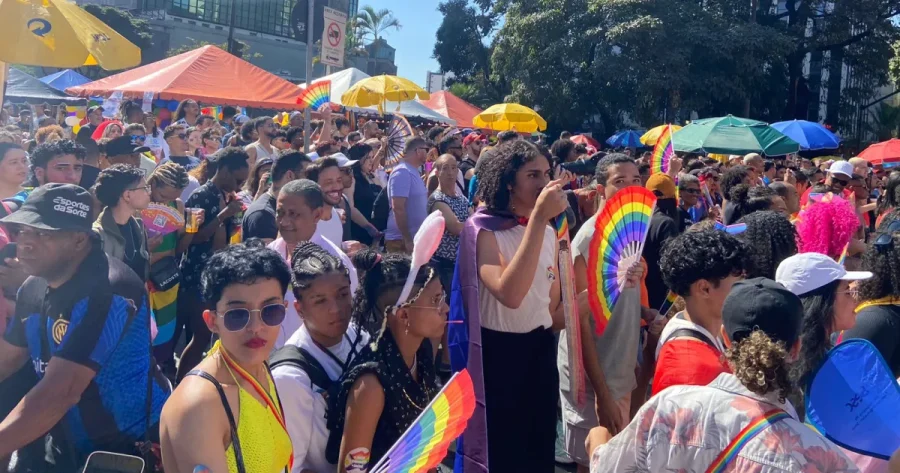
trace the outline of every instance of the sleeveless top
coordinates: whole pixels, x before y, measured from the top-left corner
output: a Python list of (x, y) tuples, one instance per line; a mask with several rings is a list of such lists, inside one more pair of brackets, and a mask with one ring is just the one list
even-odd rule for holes
[[(549, 328), (553, 325), (550, 310), (550, 289), (556, 277), (553, 271), (557, 266), (557, 257), (555, 253), (556, 237), (555, 231), (548, 225), (544, 230), (544, 236), (540, 250), (540, 256), (535, 275), (528, 292), (519, 307), (514, 309), (505, 306), (487, 290), (480, 278), (478, 279), (479, 301), (482, 327), (496, 331), (512, 333), (527, 333), (539, 328)], [(525, 234), (526, 226), (518, 225), (512, 228), (493, 232), (501, 254), (506, 262), (511, 261), (522, 242)]]
[(266, 150), (264, 146), (262, 146), (258, 141), (250, 144), (245, 147), (245, 150), (254, 149), (256, 152), (256, 157), (257, 161), (267, 158), (271, 159), (275, 159), (275, 151), (270, 152)]
[[(292, 453), (292, 444), (288, 434), (268, 407), (255, 398), (241, 386), (235, 374), (225, 365), (239, 389), (239, 412), (236, 428), (244, 462), (244, 468), (247, 473), (278, 473), (285, 472)], [(238, 473), (233, 441), (226, 450), (226, 459), (230, 473)], [(267, 369), (268, 391), (271, 399), (278, 399), (274, 381)], [(214, 353), (221, 344), (217, 341), (210, 354)]]
[(378, 420), (371, 447), (370, 468), (377, 463), (415, 420), (439, 390), (437, 385), (431, 344), (428, 339), (424, 340), (416, 354), (416, 369), (418, 381), (413, 378), (389, 330), (385, 330), (374, 351), (371, 345), (367, 345), (344, 372), (338, 383), (336, 395), (330, 396), (327, 417), (327, 425), (330, 432), (326, 450), (326, 459), (333, 464), (340, 464), (338, 460), (344, 429), (347, 399), (354, 384), (362, 375), (371, 373), (376, 375), (384, 391), (384, 408)]

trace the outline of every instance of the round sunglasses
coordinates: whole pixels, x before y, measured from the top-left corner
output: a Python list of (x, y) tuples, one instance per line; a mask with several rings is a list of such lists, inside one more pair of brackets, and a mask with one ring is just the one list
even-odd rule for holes
[(230, 309), (221, 314), (216, 311), (212, 312), (222, 318), (226, 329), (231, 332), (236, 332), (245, 329), (249, 324), (252, 313), (259, 313), (260, 320), (266, 325), (272, 327), (279, 326), (284, 320), (286, 313), (286, 303), (272, 304), (266, 306), (261, 309), (253, 310), (242, 308)]

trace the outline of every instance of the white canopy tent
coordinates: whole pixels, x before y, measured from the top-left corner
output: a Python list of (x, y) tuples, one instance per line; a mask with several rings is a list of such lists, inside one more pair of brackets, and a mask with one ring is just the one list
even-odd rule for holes
[[(410, 116), (432, 121), (455, 125), (455, 121), (427, 107), (416, 101), (407, 101), (399, 103), (399, 111), (397, 102), (386, 101), (384, 108), (384, 113), (397, 113), (404, 116)], [(341, 101), (341, 96), (354, 84), (370, 76), (361, 70), (354, 68), (350, 68), (316, 79), (313, 83), (331, 80), (331, 102), (344, 105)], [(365, 108), (347, 107), (357, 111), (378, 114), (377, 108), (373, 106)], [(305, 88), (305, 83), (298, 87)]]

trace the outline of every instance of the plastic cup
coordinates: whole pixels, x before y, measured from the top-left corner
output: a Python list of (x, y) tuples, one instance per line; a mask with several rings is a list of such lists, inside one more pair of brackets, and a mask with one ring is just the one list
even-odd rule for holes
[(199, 226), (200, 216), (202, 212), (202, 209), (190, 208), (186, 210), (186, 233), (197, 233), (199, 230)]

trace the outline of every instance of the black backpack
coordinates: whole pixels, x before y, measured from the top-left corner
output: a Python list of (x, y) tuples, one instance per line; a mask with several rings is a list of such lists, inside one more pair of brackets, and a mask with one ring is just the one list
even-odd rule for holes
[(380, 190), (376, 196), (373, 204), (370, 222), (374, 225), (377, 230), (384, 232), (387, 226), (390, 210), (390, 204), (387, 187), (385, 187)]
[(338, 387), (336, 381), (331, 379), (316, 358), (304, 349), (290, 344), (286, 344), (274, 352), (271, 356), (269, 361), (271, 370), (280, 365), (285, 364), (291, 365), (302, 369), (309, 377), (313, 385), (317, 386), (325, 390), (325, 395), (326, 401), (331, 398), (334, 393), (332, 391)]

